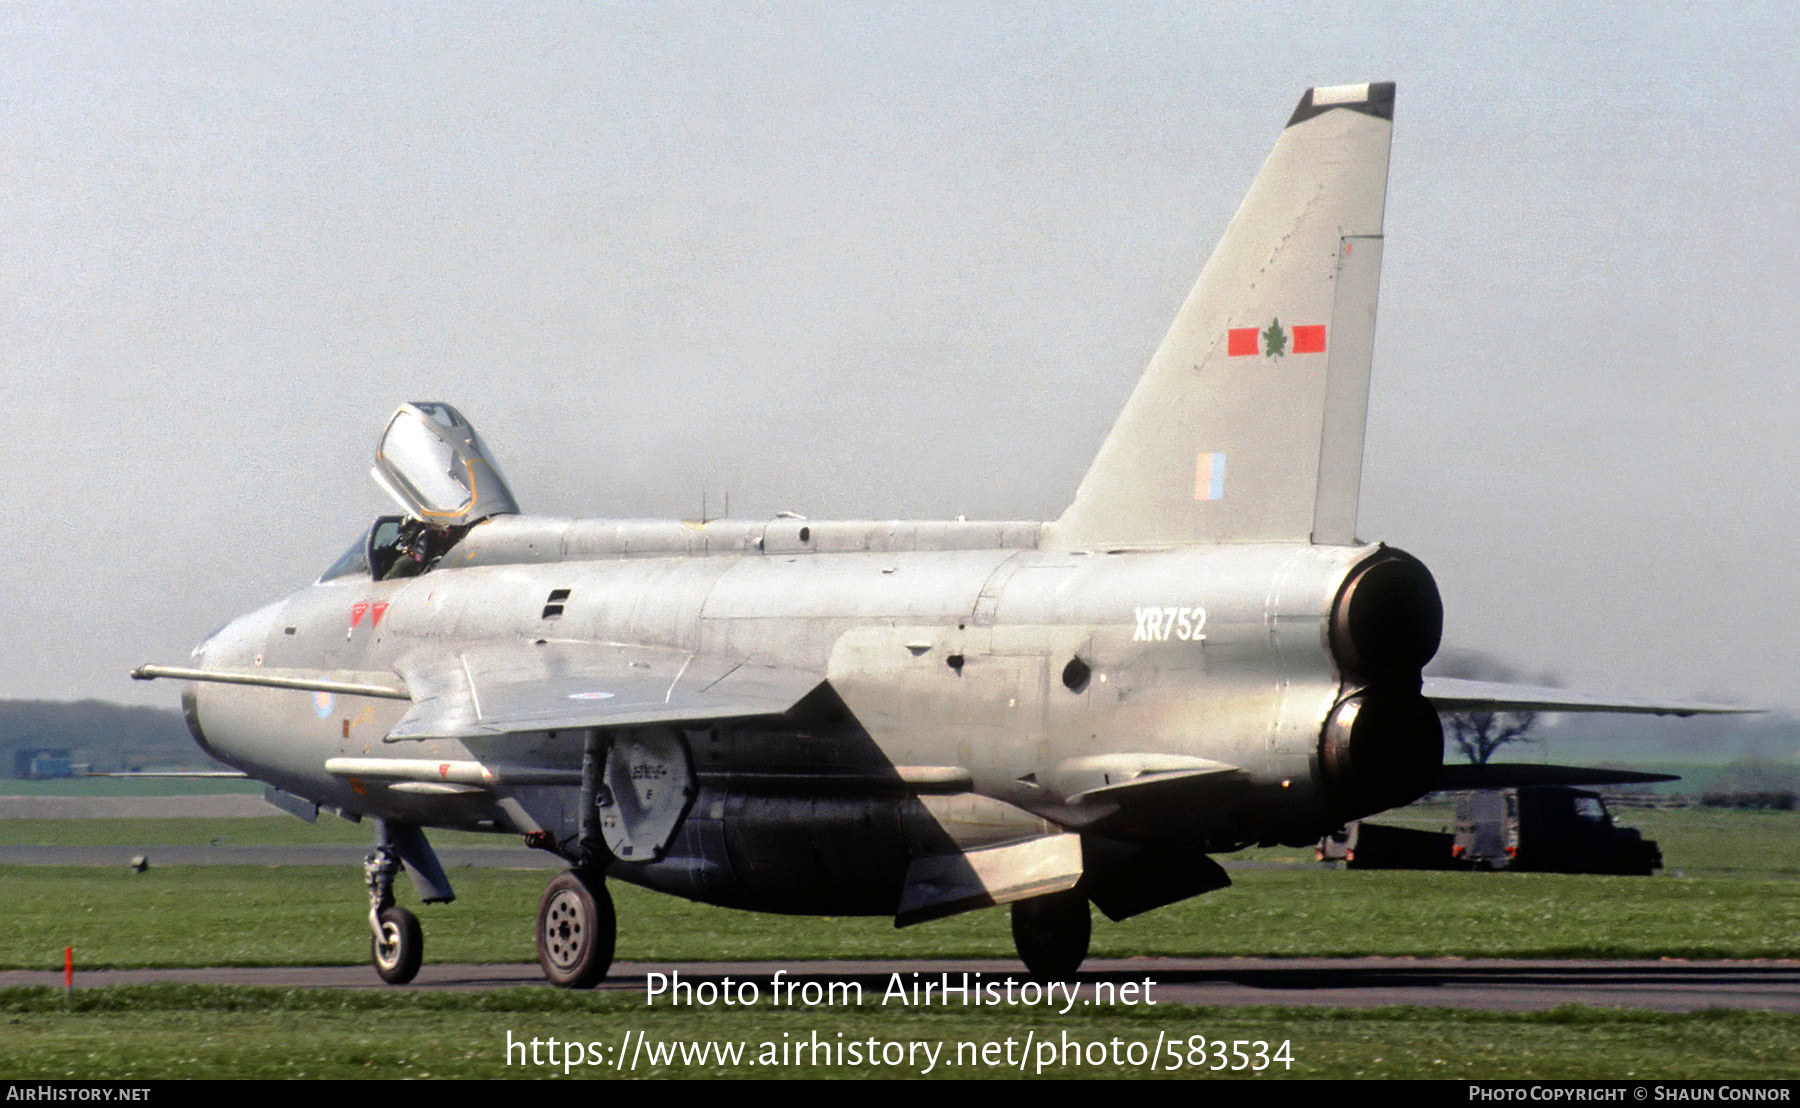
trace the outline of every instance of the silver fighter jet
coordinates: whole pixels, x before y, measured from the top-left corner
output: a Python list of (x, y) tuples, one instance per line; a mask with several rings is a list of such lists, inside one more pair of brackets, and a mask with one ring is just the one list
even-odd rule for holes
[[(143, 666), (134, 676), (182, 679), (185, 718), (206, 752), (268, 783), (271, 800), (308, 819), (322, 810), (374, 821), (376, 848), (367, 865), (374, 966), (391, 983), (411, 979), (423, 956), (419, 921), (392, 899), (394, 875), (408, 868), (427, 902), (453, 899), (424, 827), (518, 834), (571, 866), (549, 884), (536, 920), (540, 962), (556, 985), (590, 987), (608, 973), (616, 935), (607, 878), (714, 904), (778, 913), (890, 915), (898, 926), (1009, 903), (1019, 957), (1042, 977), (1074, 974), (1090, 945), (1090, 904), (1115, 921), (1229, 884), (1213, 855), (1255, 844), (1310, 844), (1345, 821), (1407, 803), (1446, 779), (1438, 710), (1469, 707), (1686, 712), (1710, 709), (1421, 678), (1440, 641), (1442, 610), (1432, 575), (1412, 556), (1355, 536), (1380, 263), (1394, 86), (1382, 83), (1308, 90), (1063, 515), (1052, 522), (617, 521), (526, 517), (471, 423), (446, 403), (403, 404), (380, 437), (373, 474), (403, 510), (380, 520), (314, 584), (230, 624), (199, 645), (189, 667)], [(1604, 781), (1605, 774), (1532, 766), (1563, 781)]]

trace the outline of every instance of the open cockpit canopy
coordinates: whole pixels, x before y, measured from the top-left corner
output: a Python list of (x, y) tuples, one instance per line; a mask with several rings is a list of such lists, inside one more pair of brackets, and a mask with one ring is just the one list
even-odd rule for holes
[(508, 486), (473, 426), (452, 406), (438, 402), (403, 403), (390, 420), (377, 447), (372, 476), (408, 515), (435, 528), (463, 527), (494, 515), (517, 514), (520, 510)]
[(381, 516), (351, 549), (327, 570), (319, 581), (366, 577), (387, 580), (413, 576), (429, 569), (476, 524), (493, 516), (518, 513), (519, 508), (507, 484), (476, 430), (457, 409), (440, 401), (402, 404), (390, 419), (378, 443), (371, 475), (407, 514)]

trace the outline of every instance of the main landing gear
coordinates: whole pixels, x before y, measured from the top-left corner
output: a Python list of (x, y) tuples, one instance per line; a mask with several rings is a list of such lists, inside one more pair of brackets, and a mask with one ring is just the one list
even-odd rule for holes
[[(606, 977), (614, 957), (617, 929), (614, 907), (604, 881), (605, 867), (614, 860), (633, 859), (649, 861), (659, 858), (692, 801), (695, 791), (684, 741), (678, 732), (637, 732), (614, 736), (590, 730), (584, 740), (578, 833), (573, 858), (578, 865), (552, 879), (541, 900), (536, 922), (536, 945), (542, 970), (553, 986), (589, 990)], [(554, 848), (554, 839), (541, 831), (527, 838), (530, 845)], [(649, 767), (653, 772), (635, 773), (637, 767)]]
[(1017, 952), (1032, 976), (1040, 980), (1061, 981), (1072, 979), (1087, 956), (1091, 937), (1091, 920), (1087, 896), (1079, 888), (1014, 902), (1011, 907), (1011, 926)]
[(604, 979), (612, 963), (616, 939), (616, 920), (613, 904), (602, 877), (576, 869), (563, 872), (550, 883), (542, 899), (537, 916), (536, 941), (540, 964), (552, 985), (572, 989), (589, 989)]

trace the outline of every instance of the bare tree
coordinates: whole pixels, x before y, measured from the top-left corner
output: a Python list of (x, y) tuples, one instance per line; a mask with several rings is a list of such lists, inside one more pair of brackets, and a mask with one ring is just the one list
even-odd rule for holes
[[(1530, 711), (1509, 712), (1505, 711), (1462, 710), (1440, 713), (1446, 738), (1455, 745), (1470, 763), (1487, 764), (1495, 752), (1508, 744), (1530, 742), (1538, 713)], [(1440, 676), (1472, 680), (1510, 682), (1519, 680), (1517, 671), (1490, 655), (1477, 651), (1452, 650), (1440, 653), (1431, 669)], [(1541, 683), (1553, 683), (1554, 678), (1546, 677)]]
[(1518, 712), (1466, 711), (1444, 712), (1442, 718), (1446, 735), (1472, 764), (1486, 764), (1500, 747), (1513, 743), (1530, 741), (1537, 713), (1530, 711)]

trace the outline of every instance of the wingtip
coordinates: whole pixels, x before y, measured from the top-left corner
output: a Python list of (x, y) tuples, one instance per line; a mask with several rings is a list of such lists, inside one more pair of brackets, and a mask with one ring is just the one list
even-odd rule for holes
[(1396, 87), (1394, 82), (1373, 82), (1360, 84), (1314, 87), (1305, 92), (1287, 124), (1288, 128), (1335, 109), (1345, 109), (1359, 112), (1392, 122)]

